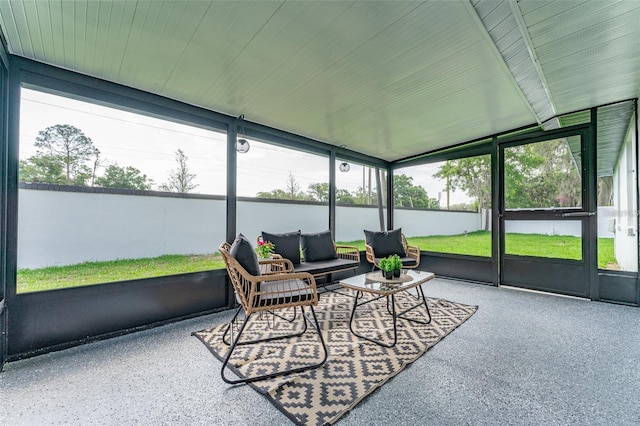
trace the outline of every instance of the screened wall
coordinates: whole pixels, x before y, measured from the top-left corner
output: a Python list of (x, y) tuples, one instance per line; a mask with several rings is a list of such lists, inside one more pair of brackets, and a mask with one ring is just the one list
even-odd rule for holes
[[(572, 235), (579, 231), (540, 228), (541, 223), (513, 222), (502, 227), (498, 213), (496, 156), (499, 145), (515, 135), (495, 135), (456, 147), (392, 163), (282, 131), (19, 58), (13, 58), (8, 98), (6, 191), (7, 209), (3, 214), (7, 249), (3, 251), (7, 298), (14, 308), (8, 318), (8, 357), (25, 356), (135, 329), (230, 307), (235, 303), (216, 247), (242, 232), (252, 241), (262, 230), (275, 232), (332, 230), (337, 242), (350, 242), (364, 249), (363, 230), (401, 228), (410, 241), (422, 250), (421, 267), (441, 275), (494, 285), (500, 284), (499, 231), (505, 232), (507, 255), (545, 257), (518, 249), (546, 245), (512, 240), (518, 235)], [(597, 149), (615, 149), (599, 173), (599, 218), (608, 217), (597, 229), (599, 269), (590, 298), (637, 305), (637, 116), (604, 107), (589, 112), (605, 118), (620, 117), (625, 126), (618, 146), (603, 142)], [(505, 180), (507, 209), (559, 207), (572, 208), (578, 199), (565, 179), (550, 187), (552, 172), (564, 168), (566, 177), (581, 160), (571, 140), (558, 140), (555, 146), (529, 152), (505, 151), (513, 160)], [(608, 139), (607, 120), (595, 127), (590, 119), (580, 123), (592, 130), (597, 144)], [(542, 132), (538, 125), (515, 133), (520, 138)], [(250, 149), (238, 149), (238, 136), (246, 141)], [(636, 101), (625, 105), (624, 111), (636, 111)], [(530, 198), (545, 191), (546, 198)]]

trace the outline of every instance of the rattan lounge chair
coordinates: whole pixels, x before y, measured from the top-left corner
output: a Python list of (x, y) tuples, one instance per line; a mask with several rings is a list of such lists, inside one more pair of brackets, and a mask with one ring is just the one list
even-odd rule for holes
[[(327, 358), (327, 349), (317, 319), (313, 306), (318, 304), (318, 294), (313, 276), (307, 273), (296, 273), (290, 261), (286, 259), (275, 259), (261, 260), (254, 275), (248, 272), (238, 259), (232, 255), (232, 246), (226, 242), (220, 245), (219, 250), (222, 255), (239, 305), (236, 312), (223, 336), (223, 341), (231, 346), (223, 362), (221, 373), (222, 379), (227, 383), (232, 384), (247, 383), (316, 368), (324, 364)], [(225, 370), (233, 353), (237, 346), (259, 344), (263, 342), (300, 336), (307, 331), (307, 322), (316, 330), (324, 351), (323, 359), (318, 363), (282, 371), (235, 380), (230, 379), (225, 376)], [(302, 310), (302, 315), (298, 316), (295, 311), (290, 323), (300, 316), (303, 323), (303, 329), (288, 335), (245, 341), (241, 340), (244, 329), (255, 313), (275, 313), (285, 309), (298, 307)], [(245, 316), (235, 337), (233, 330), (240, 311), (245, 311)], [(261, 274), (260, 269), (267, 265), (273, 268), (266, 268), (269, 272)], [(306, 315), (305, 306), (311, 313), (311, 319)], [(253, 265), (249, 265), (249, 269), (253, 269)], [(230, 340), (226, 339), (230, 333)]]
[(365, 231), (365, 253), (367, 261), (372, 264), (372, 270), (378, 267), (379, 260), (390, 255), (395, 254), (399, 255), (403, 264), (403, 269), (409, 269), (418, 267), (420, 263), (420, 249), (416, 246), (409, 245), (404, 234), (401, 232), (401, 228), (396, 230), (383, 232)]

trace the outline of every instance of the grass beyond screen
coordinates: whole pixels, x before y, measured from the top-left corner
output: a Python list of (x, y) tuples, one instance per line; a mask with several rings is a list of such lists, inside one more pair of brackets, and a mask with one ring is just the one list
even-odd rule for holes
[[(35, 269), (19, 269), (17, 276), (17, 292), (22, 293), (115, 282), (225, 268), (220, 254), (213, 255), (168, 255), (152, 258), (114, 260), (105, 262), (88, 262), (66, 266), (59, 266)], [(582, 256), (580, 237), (536, 234), (505, 234), (507, 254), (515, 255), (580, 260)], [(491, 257), (491, 233), (487, 231), (478, 231), (460, 235), (412, 237), (408, 238), (409, 244), (417, 246), (424, 251), (487, 257)], [(602, 269), (617, 269), (617, 263), (614, 253), (614, 240), (610, 238), (598, 238), (598, 267)], [(364, 240), (342, 243), (355, 246), (364, 251)]]

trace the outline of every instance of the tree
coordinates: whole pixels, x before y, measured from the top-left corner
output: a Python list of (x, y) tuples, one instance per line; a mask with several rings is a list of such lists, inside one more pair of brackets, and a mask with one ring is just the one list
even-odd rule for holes
[(613, 205), (613, 176), (602, 176), (597, 178), (598, 196), (598, 206), (609, 206)]
[[(581, 189), (581, 179), (579, 170), (565, 139), (560, 139), (509, 147), (504, 150), (504, 175), (505, 207), (509, 209), (528, 208), (566, 207), (580, 205)], [(479, 209), (489, 209), (491, 205), (491, 167), (489, 155), (479, 156), (446, 161), (433, 176), (447, 181), (450, 189), (461, 189), (476, 200)], [(485, 231), (489, 222), (487, 215), (485, 222)]]
[(521, 145), (505, 149), (504, 156), (505, 169), (504, 174), (505, 208), (510, 209), (530, 208), (537, 207), (535, 199), (540, 199), (542, 194), (549, 189), (540, 188), (540, 184), (544, 184), (544, 175), (540, 168), (545, 160), (535, 152), (532, 144), (528, 145)]
[[(258, 198), (280, 199), (297, 200), (305, 200), (310, 199), (304, 192), (300, 191), (300, 187), (291, 171), (290, 170), (287, 178), (286, 185), (286, 189), (275, 189), (271, 191), (262, 192), (258, 192), (256, 196)], [(328, 195), (328, 188), (327, 193)]]
[(181, 149), (177, 149), (175, 155), (175, 159), (179, 166), (170, 173), (168, 182), (159, 186), (160, 190), (169, 192), (186, 193), (190, 192), (199, 185), (192, 182), (196, 179), (196, 174), (190, 173), (187, 163), (188, 158)]
[(66, 178), (64, 174), (62, 165), (57, 159), (50, 156), (43, 155), (41, 156), (33, 156), (26, 160), (21, 160), (19, 166), (19, 181), (25, 182), (59, 184), (65, 184)]
[(337, 203), (348, 204), (355, 204), (356, 200), (355, 201), (355, 196), (347, 190), (343, 189), (338, 189), (336, 192), (336, 201)]
[(413, 184), (413, 177), (402, 174), (394, 176), (394, 205), (398, 207), (425, 208), (440, 208), (437, 199), (429, 198), (427, 192), (422, 186)]
[(450, 206), (450, 210), (454, 210), (467, 211), (474, 212), (478, 211), (478, 207), (477, 207), (476, 203), (458, 203), (456, 204), (451, 204)]
[(537, 208), (560, 207), (573, 207), (581, 205), (581, 180), (580, 171), (565, 139), (558, 139), (514, 147), (505, 150), (505, 204), (507, 208)]
[[(93, 144), (92, 140), (79, 129), (71, 125), (57, 124), (40, 131), (34, 144), (38, 149), (36, 156), (28, 159), (27, 163), (37, 166), (32, 171), (52, 171), (55, 164), (60, 164), (65, 178), (64, 183), (68, 185), (86, 185), (87, 180), (91, 177), (91, 169), (87, 164), (92, 158), (99, 156), (99, 151)], [(51, 176), (44, 175), (35, 177), (39, 179), (46, 178)], [(42, 168), (47, 163), (46, 167)]]
[(488, 230), (488, 210), (491, 206), (491, 158), (489, 155), (478, 156), (446, 161), (433, 176), (448, 181), (448, 186), (447, 190), (453, 190), (460, 189), (477, 201), (479, 210), (486, 209), (485, 230)]
[[(353, 195), (358, 204), (368, 205), (372, 205), (377, 206), (378, 204), (378, 199), (376, 194), (368, 187), (359, 186)], [(384, 201), (384, 195), (383, 198)]]
[(582, 193), (581, 172), (569, 148), (568, 142), (563, 139), (559, 139), (532, 144), (534, 153), (542, 158), (543, 162), (540, 166), (540, 175), (544, 177), (544, 183), (540, 183), (548, 188), (548, 192), (540, 194), (542, 196), (537, 201), (538, 206), (549, 207), (573, 207), (580, 206)]
[(286, 191), (290, 199), (303, 199), (305, 198), (304, 194), (300, 192), (300, 187), (291, 171), (290, 170), (286, 183)]
[[(306, 194), (298, 190), (299, 186), (292, 175), (290, 174), (287, 182), (288, 190), (276, 189), (269, 191), (258, 192), (256, 197), (260, 198), (279, 199), (287, 199), (306, 200), (327, 203), (329, 200), (329, 183), (326, 182), (309, 184), (307, 193)], [(355, 200), (354, 195), (347, 190), (343, 189), (336, 189), (336, 202), (346, 204), (355, 204)], [(295, 193), (293, 199), (291, 193)]]
[(96, 178), (96, 184), (101, 187), (108, 188), (130, 189), (137, 190), (150, 190), (154, 181), (148, 179), (146, 175), (142, 174), (140, 170), (132, 166), (121, 167), (116, 164), (112, 164), (107, 167), (104, 176)]
[[(325, 183), (313, 183), (309, 185), (307, 193), (307, 197), (309, 200), (321, 202), (329, 202), (329, 183), (323, 182)], [(336, 202), (346, 204), (354, 204), (355, 200), (354, 195), (347, 190), (343, 189), (336, 189)]]
[(102, 166), (103, 165), (103, 161), (100, 157), (100, 152), (97, 152), (97, 153), (94, 160), (93, 161), (92, 168), (92, 172), (90, 185), (91, 187), (95, 186), (96, 178), (96, 174), (98, 167)]
[(324, 183), (315, 183), (309, 184), (307, 193), (310, 200), (321, 202), (329, 202), (329, 183)]
[(58, 124), (40, 131), (34, 144), (38, 149), (36, 155), (20, 162), (20, 180), (26, 182), (34, 182), (85, 186), (92, 176), (92, 170), (87, 164), (94, 156), (96, 162), (99, 157), (99, 150), (93, 146), (93, 142), (79, 129), (70, 125), (62, 125)]
[(266, 192), (258, 192), (256, 196), (257, 198), (278, 199), (290, 199), (289, 194), (285, 191), (281, 189), (274, 189), (274, 190)]

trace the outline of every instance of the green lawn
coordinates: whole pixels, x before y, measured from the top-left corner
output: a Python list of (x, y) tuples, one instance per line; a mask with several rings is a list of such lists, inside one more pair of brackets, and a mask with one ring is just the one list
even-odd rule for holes
[[(535, 234), (505, 234), (506, 253), (516, 255), (524, 255), (579, 260), (581, 259), (581, 241), (579, 237)], [(417, 246), (422, 250), (434, 252), (491, 257), (491, 233), (487, 231), (478, 231), (465, 234), (416, 237), (407, 238), (409, 244)], [(613, 238), (598, 238), (599, 268), (610, 268), (615, 269), (617, 263), (614, 255)], [(364, 240), (345, 242), (344, 244), (353, 245), (364, 251)]]
[(168, 275), (224, 268), (224, 263), (220, 254), (214, 255), (168, 255), (152, 258), (126, 259), (103, 262), (87, 262), (73, 265), (35, 269), (19, 269), (17, 276), (17, 292), (21, 293), (87, 285)]
[[(137, 279), (224, 268), (224, 264), (220, 255), (167, 255), (154, 258), (128, 259), (103, 262), (88, 262), (74, 265), (36, 269), (19, 269), (17, 276), (17, 292), (21, 293)], [(508, 254), (575, 259), (581, 259), (580, 238), (568, 236), (551, 236), (535, 234), (506, 234), (506, 246)], [(409, 244), (418, 246), (421, 250), (446, 253), (491, 257), (491, 233), (486, 231), (478, 231), (462, 235), (414, 237), (408, 239)], [(613, 246), (613, 238), (600, 238), (598, 242), (599, 268), (617, 269)], [(353, 245), (364, 251), (364, 240), (339, 243)]]

